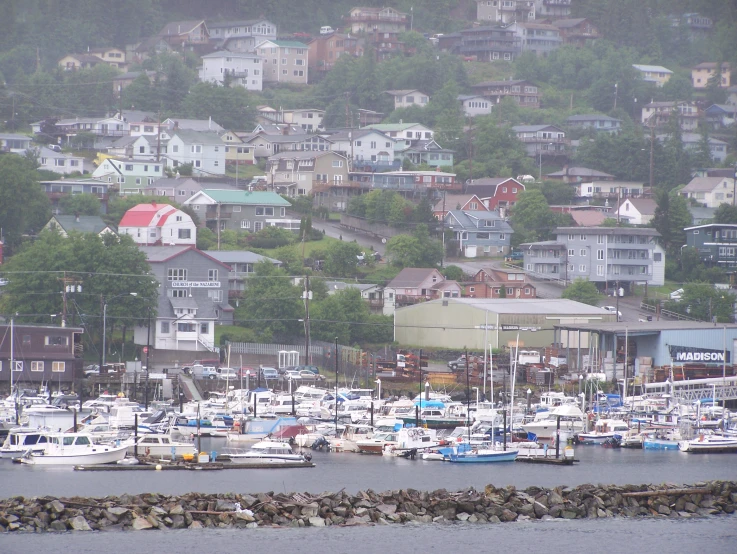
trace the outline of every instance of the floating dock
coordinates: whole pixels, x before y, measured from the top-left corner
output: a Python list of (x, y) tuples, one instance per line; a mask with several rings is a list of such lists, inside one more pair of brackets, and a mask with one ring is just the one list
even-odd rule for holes
[(516, 459), (517, 462), (521, 462), (535, 464), (562, 465), (570, 466), (580, 462), (578, 459), (561, 457), (560, 458), (550, 457), (522, 457), (518, 456)]
[(171, 471), (175, 470), (198, 471), (210, 471), (244, 469), (285, 469), (308, 468), (316, 467), (313, 462), (264, 463), (225, 463), (215, 462), (213, 463), (186, 463), (170, 464), (166, 463), (156, 464), (140, 464), (136, 465), (114, 464), (86, 465), (80, 465), (74, 466), (74, 471)]

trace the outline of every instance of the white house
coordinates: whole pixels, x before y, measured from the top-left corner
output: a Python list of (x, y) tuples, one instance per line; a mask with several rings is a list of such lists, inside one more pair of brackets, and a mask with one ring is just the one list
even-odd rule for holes
[(262, 59), (254, 54), (238, 52), (217, 51), (202, 56), (202, 65), (199, 70), (199, 77), (201, 81), (215, 83), (223, 85), (228, 74), (231, 79), (231, 86), (240, 86), (253, 91), (262, 91), (263, 77)]
[(415, 89), (404, 89), (400, 90), (388, 90), (384, 92), (394, 97), (394, 108), (397, 109), (417, 105), (415, 106), (425, 107), (429, 102), (430, 96)]
[(626, 222), (633, 225), (648, 225), (654, 216), (657, 205), (654, 199), (648, 198), (626, 198), (620, 204), (616, 212), (616, 216), (618, 220)]
[(171, 132), (171, 138), (168, 143), (166, 159), (167, 165), (175, 168), (180, 165), (192, 163), (193, 175), (224, 175), (226, 166), (225, 145), (217, 132), (202, 132), (178, 129)]
[(689, 199), (692, 199), (708, 208), (718, 208), (722, 203), (734, 204), (734, 179), (726, 177), (695, 177), (684, 187), (678, 193)]
[(43, 169), (63, 174), (70, 174), (76, 172), (82, 172), (84, 160), (83, 156), (76, 156), (55, 151), (45, 147), (38, 147), (36, 148), (30, 148), (27, 152), (31, 153), (37, 157), (39, 165), (39, 169)]
[(492, 113), (492, 105), (489, 99), (479, 95), (459, 95), (457, 98), (461, 105), (463, 112), (466, 117), (473, 117), (481, 115), (488, 115)]
[(313, 109), (306, 108), (302, 109), (289, 109), (281, 110), (280, 114), (282, 122), (300, 126), (304, 131), (317, 131), (318, 129), (322, 129), (322, 123), (325, 111), (320, 109)]
[(147, 246), (164, 245), (168, 246), (181, 245), (196, 245), (196, 227), (191, 217), (184, 212), (168, 204), (152, 204), (140, 204), (128, 210), (121, 219), (118, 229), (119, 235), (129, 234), (136, 244)]
[(353, 160), (353, 166), (365, 161), (377, 163), (391, 164), (395, 156), (395, 140), (381, 132), (371, 129), (356, 129), (333, 134), (329, 138), (333, 143), (332, 151), (345, 155), (349, 160)]

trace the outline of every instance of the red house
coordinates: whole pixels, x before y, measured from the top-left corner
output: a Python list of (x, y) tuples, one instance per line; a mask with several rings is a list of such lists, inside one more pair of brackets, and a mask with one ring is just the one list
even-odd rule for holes
[(482, 200), (489, 210), (508, 209), (514, 205), (517, 201), (518, 194), (525, 190), (525, 185), (513, 178), (482, 178), (474, 180), (466, 186), (465, 193), (475, 195)]
[(520, 271), (502, 270), (491, 268), (487, 268), (479, 271), (475, 274), (471, 282), (464, 283), (465, 291), (464, 297), (475, 298), (498, 298), (502, 297), (511, 298), (536, 298), (536, 287), (528, 281), (524, 272)]
[(438, 200), (434, 207), (434, 216), (440, 220), (443, 220), (446, 214), (451, 210), (474, 211), (489, 211), (486, 203), (474, 194), (446, 194)]

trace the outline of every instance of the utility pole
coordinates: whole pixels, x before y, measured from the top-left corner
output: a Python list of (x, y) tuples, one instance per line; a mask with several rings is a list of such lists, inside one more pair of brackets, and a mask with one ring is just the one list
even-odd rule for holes
[(161, 145), (161, 115), (159, 111), (157, 117), (158, 121), (157, 126), (157, 156), (156, 158), (158, 163), (160, 161)]
[(310, 350), (311, 344), (310, 331), (309, 302), (312, 298), (312, 292), (309, 288), (309, 276), (305, 276), (305, 286), (303, 294), (304, 304), (305, 302), (305, 361), (307, 365), (311, 365), (312, 359)]

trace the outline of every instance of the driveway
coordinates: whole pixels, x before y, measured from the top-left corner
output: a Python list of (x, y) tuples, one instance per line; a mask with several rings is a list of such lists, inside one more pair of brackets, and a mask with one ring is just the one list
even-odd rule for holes
[(359, 245), (366, 249), (373, 247), (373, 250), (384, 256), (385, 252), (385, 243), (375, 237), (361, 233), (348, 230), (341, 227), (338, 221), (313, 220), (312, 228), (322, 231), (324, 230), (326, 235), (333, 238), (342, 238), (342, 240), (350, 242), (355, 240)]

